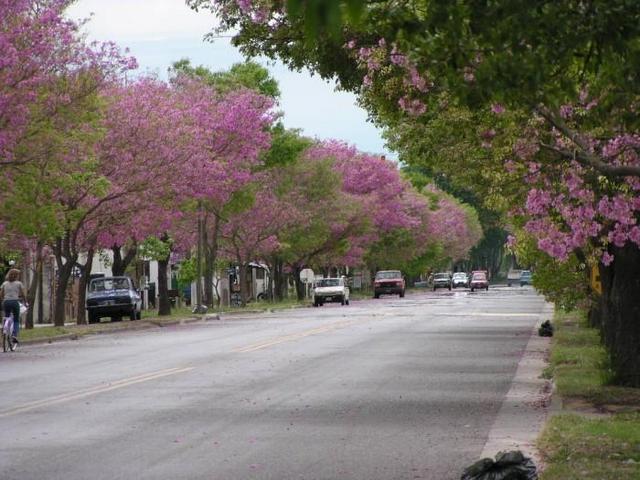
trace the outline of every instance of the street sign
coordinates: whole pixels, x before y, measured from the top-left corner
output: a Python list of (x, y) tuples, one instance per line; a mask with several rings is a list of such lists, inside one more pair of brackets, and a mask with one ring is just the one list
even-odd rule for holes
[(591, 269), (591, 273), (590, 277), (591, 283), (591, 287), (593, 291), (600, 295), (602, 294), (602, 287), (601, 283), (599, 270), (598, 266), (592, 266)]
[(312, 269), (311, 269), (305, 268), (307, 269), (303, 269), (300, 273), (300, 280), (305, 283), (311, 283), (315, 280), (315, 275)]

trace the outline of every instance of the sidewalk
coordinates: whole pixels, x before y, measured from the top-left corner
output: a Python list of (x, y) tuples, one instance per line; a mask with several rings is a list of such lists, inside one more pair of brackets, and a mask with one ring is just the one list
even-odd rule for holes
[(553, 305), (547, 303), (531, 335), (519, 364), (511, 386), (504, 400), (488, 436), (481, 458), (494, 457), (499, 451), (520, 450), (527, 456), (531, 457), (538, 466), (542, 461), (536, 446), (536, 441), (548, 417), (552, 387), (551, 382), (542, 377), (543, 372), (547, 365), (547, 359), (551, 343), (550, 338), (538, 336), (537, 330), (540, 323), (553, 318)]

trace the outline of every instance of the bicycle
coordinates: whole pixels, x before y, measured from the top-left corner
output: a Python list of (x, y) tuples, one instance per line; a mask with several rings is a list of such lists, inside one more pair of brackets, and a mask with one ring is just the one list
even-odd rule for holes
[(4, 318), (3, 326), (2, 331), (2, 344), (4, 352), (11, 351), (15, 351), (17, 347), (18, 343), (13, 334), (14, 322), (13, 315)]
[(231, 295), (230, 302), (231, 306), (240, 307), (242, 306), (242, 298), (240, 294), (241, 293), (234, 293)]

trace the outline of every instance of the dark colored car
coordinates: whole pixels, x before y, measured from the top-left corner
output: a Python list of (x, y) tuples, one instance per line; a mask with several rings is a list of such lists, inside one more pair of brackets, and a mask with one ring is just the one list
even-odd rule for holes
[(433, 278), (433, 291), (439, 288), (447, 288), (448, 290), (452, 290), (452, 281), (451, 276), (447, 273), (436, 273)]
[(386, 271), (378, 271), (375, 276), (374, 283), (374, 298), (378, 298), (383, 294), (397, 294), (402, 298), (405, 294), (405, 282), (404, 278), (399, 270), (388, 270)]
[(96, 278), (90, 281), (86, 299), (86, 308), (88, 312), (88, 317), (89, 323), (94, 323), (99, 322), (101, 317), (110, 317), (115, 321), (121, 320), (122, 316), (127, 316), (132, 320), (141, 319), (142, 300), (132, 281), (129, 277), (121, 276), (123, 277), (110, 277)]
[(485, 271), (473, 271), (471, 277), (470, 284), (470, 288), (472, 292), (476, 289), (484, 289), (488, 291), (489, 286), (487, 272)]

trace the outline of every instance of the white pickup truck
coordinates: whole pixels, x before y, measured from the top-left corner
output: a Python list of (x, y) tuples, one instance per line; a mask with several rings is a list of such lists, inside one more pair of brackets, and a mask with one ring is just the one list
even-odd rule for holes
[(337, 278), (325, 278), (316, 280), (312, 293), (313, 305), (316, 307), (321, 306), (327, 302), (339, 302), (343, 305), (349, 305), (349, 299), (350, 293), (345, 277), (341, 277)]
[(513, 284), (519, 284), (522, 270), (519, 270), (512, 269), (508, 271), (507, 278), (507, 283), (509, 287)]

